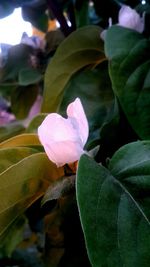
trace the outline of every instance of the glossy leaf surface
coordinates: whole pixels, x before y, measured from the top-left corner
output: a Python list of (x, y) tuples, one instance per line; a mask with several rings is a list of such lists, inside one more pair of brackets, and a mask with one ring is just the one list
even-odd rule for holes
[(149, 204), (150, 200), (149, 196), (150, 190), (150, 142), (136, 142), (126, 145), (117, 151), (110, 161), (109, 167), (107, 169), (86, 156), (82, 156), (79, 165), (77, 179), (77, 196), (80, 213), (81, 221), (86, 241), (86, 243), (90, 260), (93, 267), (101, 267), (105, 266), (110, 267), (121, 267), (125, 266), (132, 267), (136, 266), (141, 267), (141, 266), (148, 267), (150, 258), (149, 252), (150, 242), (150, 221)]

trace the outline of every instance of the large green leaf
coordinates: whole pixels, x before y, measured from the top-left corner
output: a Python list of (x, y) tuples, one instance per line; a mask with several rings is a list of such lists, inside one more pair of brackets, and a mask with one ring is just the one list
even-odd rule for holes
[(26, 147), (17, 147), (13, 148), (8, 148), (0, 149), (0, 173), (1, 173), (12, 165), (16, 164), (18, 162), (24, 158), (29, 156), (37, 152), (39, 152), (35, 149)]
[(0, 148), (7, 148), (16, 147), (33, 146), (38, 146), (42, 144), (40, 142), (37, 135), (35, 134), (19, 134), (21, 135), (17, 135), (1, 143), (0, 144)]
[(93, 267), (136, 267), (148, 267), (150, 260), (149, 247), (150, 249), (150, 211), (149, 213), (150, 195), (150, 142), (139, 142), (131, 143), (123, 147), (117, 151), (110, 162), (109, 170), (97, 163), (86, 155), (82, 156), (79, 162), (77, 177), (77, 198), (81, 221), (85, 237), (89, 257)]
[(69, 103), (73, 101), (76, 97), (80, 98), (84, 107), (85, 112), (88, 119), (90, 131), (89, 140), (90, 142), (95, 140), (100, 139), (100, 128), (109, 118), (109, 114), (112, 113), (112, 107), (114, 103), (114, 95), (112, 90), (111, 85), (110, 79), (108, 73), (108, 64), (106, 61), (98, 65), (96, 69), (90, 70), (85, 70), (78, 73), (73, 76), (70, 80), (66, 87), (61, 105), (59, 111), (61, 114), (66, 115), (66, 110)]
[(5, 233), (18, 216), (38, 198), (43, 195), (48, 186), (54, 182), (61, 176), (63, 175), (63, 168), (57, 168), (55, 164), (51, 163), (48, 159), (45, 153), (37, 153), (23, 159), (17, 163), (13, 165), (0, 174), (0, 238), (4, 238)]
[(65, 87), (72, 75), (82, 68), (91, 65), (95, 65), (106, 59), (103, 52), (103, 43), (100, 38), (99, 33), (100, 35), (100, 28), (96, 26), (87, 26), (80, 29), (74, 32), (60, 44), (54, 56), (50, 62), (47, 68), (45, 76), (44, 99), (43, 101), (42, 112), (53, 112), (57, 110), (61, 102), (63, 93)]
[(115, 93), (119, 99), (121, 105), (131, 125), (141, 139), (150, 139), (150, 115), (149, 111), (150, 107), (150, 70), (149, 72), (150, 64), (150, 41), (146, 39), (139, 33), (135, 31), (117, 26), (113, 26), (107, 31), (105, 43), (105, 48), (106, 54), (110, 62), (110, 74), (112, 81), (113, 88)]

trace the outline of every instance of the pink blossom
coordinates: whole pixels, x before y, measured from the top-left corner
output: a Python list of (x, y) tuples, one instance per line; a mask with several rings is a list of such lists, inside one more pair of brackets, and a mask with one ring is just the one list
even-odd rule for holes
[(88, 138), (89, 130), (87, 119), (81, 102), (79, 98), (76, 98), (74, 102), (70, 103), (67, 108), (67, 112), (68, 118), (64, 118), (56, 113), (52, 113), (46, 116), (46, 117), (38, 129), (38, 134), (41, 144), (43, 145), (48, 158), (58, 166), (62, 166), (67, 163), (71, 163), (77, 161), (84, 152), (83, 148)]
[(122, 6), (119, 12), (118, 20), (118, 24), (121, 26), (129, 28), (137, 31), (141, 33), (143, 32), (144, 28), (144, 17), (140, 17), (140, 15), (136, 12), (137, 11), (133, 9), (128, 6), (124, 5), (125, 6)]
[[(140, 16), (136, 11), (128, 6), (124, 5), (123, 5), (119, 11), (118, 18), (118, 24), (116, 25), (120, 25), (120, 26), (132, 29), (140, 33), (142, 33), (144, 29), (145, 24), (144, 21), (145, 18), (144, 13), (142, 17), (140, 17)], [(104, 29), (100, 34), (101, 39), (104, 40), (105, 40), (107, 29)], [(113, 25), (112, 20), (112, 18), (109, 18), (108, 23), (109, 24), (108, 28), (109, 28)]]

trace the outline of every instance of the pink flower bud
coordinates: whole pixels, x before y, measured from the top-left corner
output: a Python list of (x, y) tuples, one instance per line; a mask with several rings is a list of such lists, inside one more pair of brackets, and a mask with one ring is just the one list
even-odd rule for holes
[(76, 100), (68, 105), (67, 111), (68, 119), (64, 118), (56, 113), (52, 113), (47, 116), (46, 117), (38, 129), (38, 134), (41, 144), (43, 145), (48, 158), (58, 166), (62, 166), (67, 163), (71, 163), (77, 161), (84, 152), (83, 148), (87, 140), (89, 132), (89, 129), (87, 119), (83, 107), (79, 98), (76, 98)]
[(141, 33), (143, 32), (144, 28), (144, 15), (143, 17), (139, 17), (141, 16), (133, 9), (128, 6), (124, 6), (126, 5), (122, 6), (122, 7), (119, 12), (119, 19), (118, 17), (119, 23), (117, 23), (121, 26), (129, 28), (137, 31)]

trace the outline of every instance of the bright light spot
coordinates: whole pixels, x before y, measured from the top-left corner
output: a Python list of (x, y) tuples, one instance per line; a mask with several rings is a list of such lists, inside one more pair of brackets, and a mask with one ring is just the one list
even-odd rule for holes
[[(60, 24), (57, 20), (56, 22), (56, 27), (59, 28), (60, 28)], [(70, 28), (72, 24), (71, 23), (67, 18), (67, 23)]]
[(89, 4), (90, 7), (93, 7), (94, 5), (93, 1), (90, 1)]
[(67, 19), (67, 23), (70, 28), (72, 25), (70, 21), (68, 20)]
[(59, 28), (60, 28), (60, 24), (57, 20), (56, 22), (56, 27)]
[(141, 2), (143, 6), (144, 5), (146, 4), (146, 0), (142, 0)]
[(30, 23), (23, 20), (21, 13), (21, 8), (16, 8), (12, 14), (6, 18), (0, 19), (0, 43), (5, 43), (14, 45), (20, 43), (21, 37), (23, 32), (26, 32), (30, 37), (32, 34), (32, 28)]

